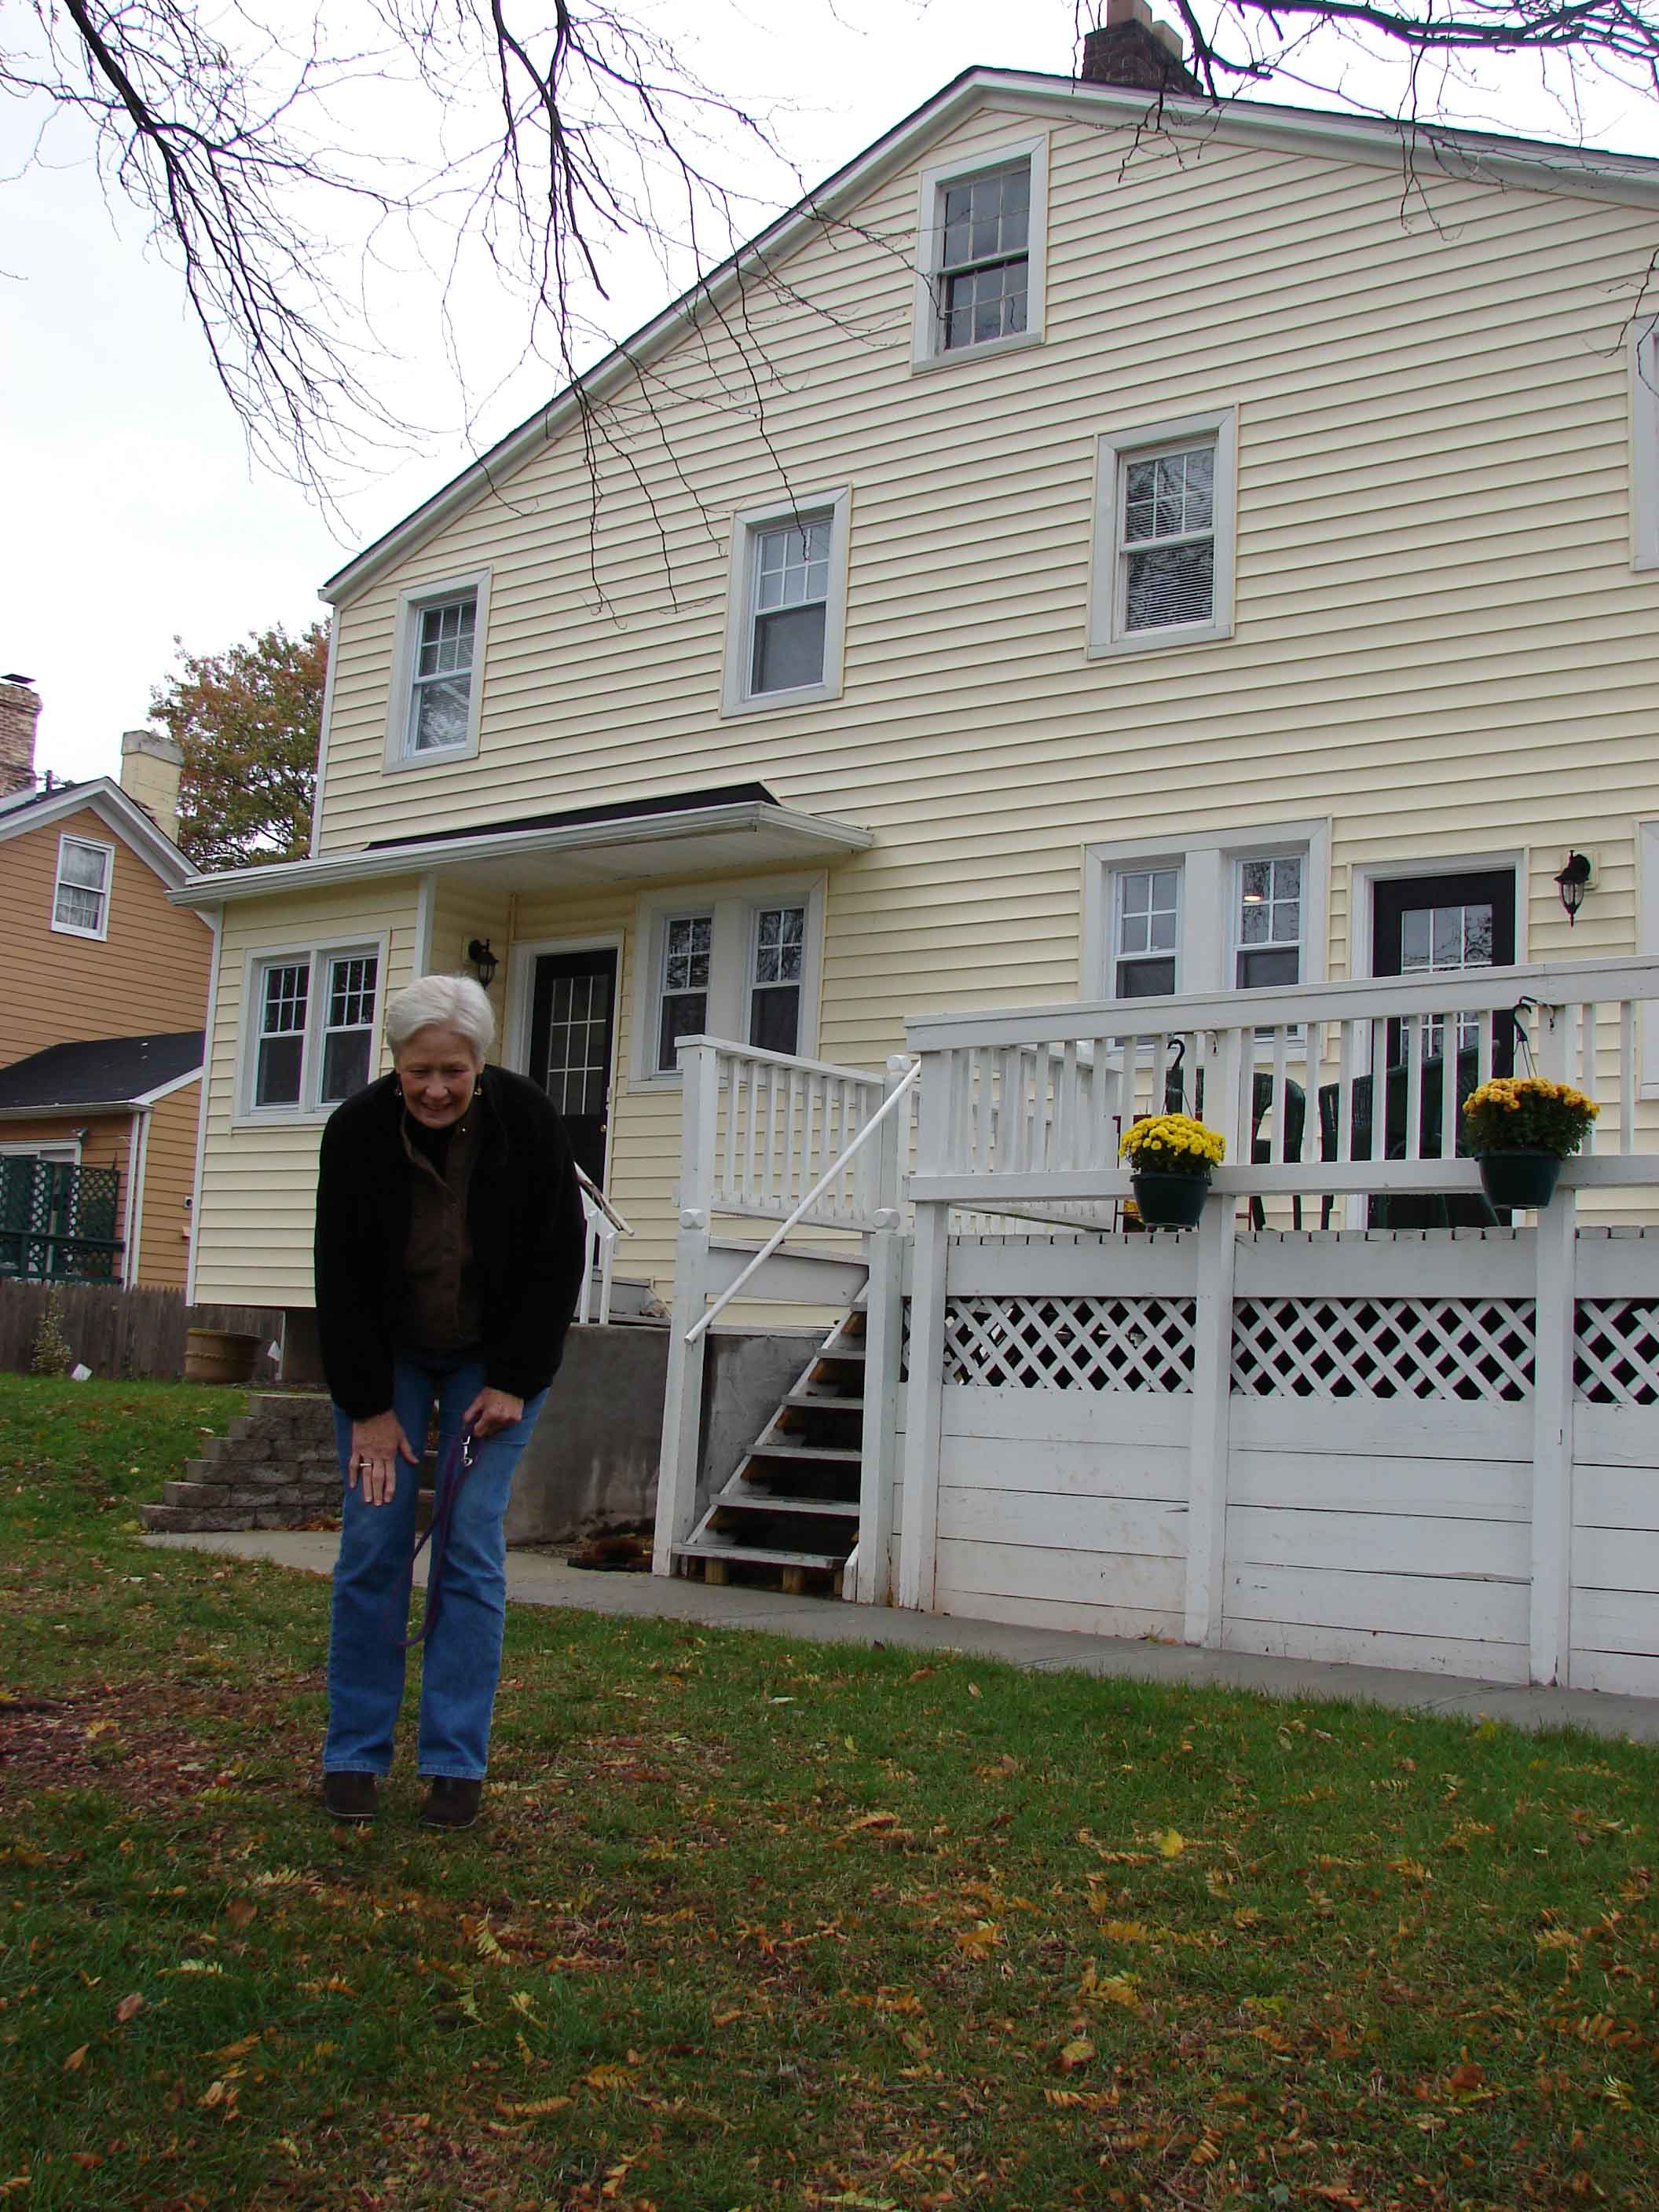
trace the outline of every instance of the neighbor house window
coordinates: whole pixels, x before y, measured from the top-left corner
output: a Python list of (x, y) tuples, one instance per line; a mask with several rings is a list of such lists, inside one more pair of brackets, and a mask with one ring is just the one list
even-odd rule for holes
[(1237, 903), (1234, 981), (1239, 988), (1259, 988), (1294, 985), (1301, 981), (1303, 896), (1304, 861), (1300, 854), (1242, 859), (1237, 865)]
[(52, 927), (60, 932), (102, 939), (106, 936), (113, 847), (65, 835), (59, 839)]
[(1173, 994), (1177, 988), (1181, 878), (1179, 868), (1125, 871), (1116, 877), (1116, 916), (1114, 995), (1123, 999)]
[(922, 173), (917, 254), (916, 319), (912, 362), (919, 368), (1032, 342), (1042, 337), (1047, 140), (1038, 137), (927, 170)]
[(641, 986), (634, 993), (633, 1083), (653, 1085), (675, 1082), (680, 1074), (678, 1046), (683, 1037), (703, 1034), (793, 1057), (816, 1053), (824, 889), (821, 876), (792, 876), (685, 891), (650, 894), (640, 902), (637, 923)]
[(481, 702), (483, 651), (488, 603), (488, 575), (479, 575), (404, 592), (399, 601), (387, 755), (388, 766), (404, 767), (470, 756), (477, 752)]
[(833, 698), (840, 694), (847, 578), (849, 494), (845, 489), (787, 503), (740, 512), (733, 519), (732, 568), (722, 710), (728, 714)]
[(749, 1042), (762, 1048), (793, 1055), (798, 1051), (807, 917), (804, 904), (759, 908), (755, 912), (749, 1000)]
[(254, 962), (252, 973), (249, 1067), (245, 1101), (248, 1111), (315, 1111), (332, 1105), (365, 1087), (371, 1077), (381, 955), (378, 948), (354, 948), (285, 954)]
[(1638, 569), (1659, 568), (1659, 320), (1650, 320), (1637, 331), (1633, 343), (1632, 395), (1633, 464), (1632, 499), (1632, 561)]
[(706, 1033), (714, 930), (712, 914), (667, 916), (663, 922), (658, 1037), (655, 1066), (658, 1073), (674, 1072), (678, 1066), (678, 1042), (682, 1037)]
[(1231, 635), (1232, 617), (1234, 438), (1231, 411), (1099, 439), (1096, 532), (1090, 648), (1096, 654), (1162, 645), (1201, 642)]

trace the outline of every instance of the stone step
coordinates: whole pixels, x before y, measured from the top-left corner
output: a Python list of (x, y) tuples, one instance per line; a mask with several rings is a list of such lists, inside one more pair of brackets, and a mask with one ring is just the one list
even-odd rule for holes
[(140, 1516), (148, 1528), (157, 1532), (191, 1533), (214, 1530), (251, 1530), (256, 1524), (253, 1508), (221, 1505), (207, 1510), (161, 1504), (149, 1504), (140, 1507)]
[(163, 1502), (167, 1506), (184, 1508), (206, 1508), (228, 1505), (232, 1501), (225, 1485), (188, 1480), (170, 1480), (165, 1482), (163, 1487)]

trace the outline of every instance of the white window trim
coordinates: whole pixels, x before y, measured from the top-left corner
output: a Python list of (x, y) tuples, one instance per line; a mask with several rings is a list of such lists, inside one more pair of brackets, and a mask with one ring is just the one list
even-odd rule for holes
[(82, 1148), (82, 1140), (76, 1137), (62, 1140), (39, 1139), (0, 1140), (0, 1157), (35, 1157), (56, 1164), (80, 1165)]
[[(488, 568), (404, 589), (398, 596), (385, 750), (385, 768), (389, 774), (422, 769), (477, 757), (479, 748), (491, 573)], [(429, 607), (470, 595), (475, 595), (474, 656), (466, 739), (463, 743), (416, 752), (408, 750), (408, 729), (421, 615)]]
[[(724, 716), (779, 711), (840, 697), (842, 688), (850, 525), (851, 488), (842, 487), (738, 510), (732, 518), (720, 713)], [(831, 525), (825, 624), (823, 677), (822, 682), (779, 691), (752, 693), (752, 633), (750, 611), (755, 544), (759, 532), (799, 517), (812, 518), (827, 514)]]
[[(64, 832), (59, 836), (52, 897), (51, 928), (53, 932), (93, 941), (103, 942), (107, 939), (112, 896), (116, 845), (74, 832)], [(63, 884), (63, 868), (65, 847), (74, 844), (102, 853), (106, 857), (106, 872), (100, 927), (90, 930), (57, 919), (58, 896)]]
[(1355, 980), (1372, 977), (1374, 957), (1374, 888), (1380, 881), (1513, 871), (1516, 880), (1515, 960), (1517, 965), (1528, 961), (1528, 851), (1522, 848), (1357, 863), (1350, 868), (1348, 973)]
[[(1044, 339), (1048, 141), (1046, 132), (977, 150), (921, 172), (915, 264), (916, 271), (912, 330), (911, 372), (931, 372), (988, 359), (1042, 343)], [(966, 347), (947, 349), (943, 346), (938, 283), (943, 255), (943, 225), (939, 218), (944, 186), (1022, 162), (1030, 163), (1027, 330)]]
[(714, 916), (706, 1033), (739, 1043), (747, 1041), (750, 960), (757, 910), (778, 904), (801, 904), (806, 908), (798, 1057), (811, 1059), (817, 1054), (827, 877), (821, 874), (686, 885), (647, 895), (640, 901), (635, 919), (629, 1091), (679, 1089), (679, 1070), (656, 1072), (655, 1059), (659, 1023), (659, 988), (664, 928), (669, 918), (706, 912)]
[[(1214, 642), (1231, 636), (1234, 625), (1237, 491), (1237, 409), (1231, 406), (1177, 419), (1101, 434), (1097, 440), (1089, 598), (1088, 659)], [(1206, 622), (1127, 631), (1119, 603), (1121, 478), (1123, 465), (1133, 458), (1212, 440), (1215, 455), (1213, 599), (1212, 617)]]
[(1632, 343), (1632, 565), (1638, 571), (1659, 569), (1659, 317), (1637, 327)]
[[(1239, 989), (1232, 981), (1238, 936), (1237, 921), (1231, 910), (1238, 862), (1245, 859), (1298, 854), (1305, 857), (1303, 908), (1303, 981), (1324, 981), (1328, 956), (1330, 823), (1324, 818), (1231, 827), (1224, 830), (1170, 834), (1139, 839), (1094, 843), (1085, 846), (1082, 910), (1081, 998), (1096, 1002), (1112, 997), (1115, 879), (1125, 872), (1176, 866), (1182, 872), (1179, 940), (1176, 950), (1177, 990), (1185, 994), (1223, 993)], [(1254, 994), (1239, 988), (1241, 1000)]]
[[(387, 986), (388, 935), (384, 933), (318, 944), (313, 941), (252, 947), (245, 954), (238, 1060), (237, 1103), (232, 1127), (270, 1127), (273, 1126), (322, 1126), (342, 1101), (325, 1105), (313, 1103), (316, 1084), (320, 1080), (323, 1024), (322, 994), (318, 985), (326, 963), (332, 958), (374, 957), (377, 962), (375, 995), (370, 1026), (369, 1082), (383, 1072), (382, 1020)], [(258, 1012), (262, 1001), (257, 988), (260, 970), (272, 964), (296, 964), (302, 960), (310, 963), (306, 1029), (302, 1043), (300, 1101), (295, 1104), (256, 1106), (253, 1103), (258, 1042)]]

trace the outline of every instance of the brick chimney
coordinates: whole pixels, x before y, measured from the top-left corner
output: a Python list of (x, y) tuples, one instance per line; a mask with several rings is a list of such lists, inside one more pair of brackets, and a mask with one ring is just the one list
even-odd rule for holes
[(1184, 62), (1182, 36), (1174, 26), (1154, 19), (1146, 0), (1109, 0), (1105, 24), (1085, 34), (1080, 81), (1162, 94), (1202, 94), (1202, 86)]
[(9, 673), (0, 678), (0, 799), (34, 787), (34, 756), (36, 727), (42, 702), (27, 678)]
[(165, 836), (176, 842), (178, 832), (178, 801), (184, 756), (181, 747), (170, 736), (146, 728), (125, 731), (122, 736), (121, 789), (149, 814)]

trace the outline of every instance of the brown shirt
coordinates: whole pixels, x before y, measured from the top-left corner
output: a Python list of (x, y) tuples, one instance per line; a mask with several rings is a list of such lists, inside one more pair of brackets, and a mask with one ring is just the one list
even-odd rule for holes
[(410, 1166), (410, 1203), (399, 1305), (398, 1349), (432, 1354), (451, 1354), (474, 1348), (480, 1340), (482, 1323), (467, 1224), (467, 1196), (477, 1144), (477, 1114), (471, 1109), (447, 1132), (422, 1131), (404, 1113), (401, 1127), (402, 1142)]

